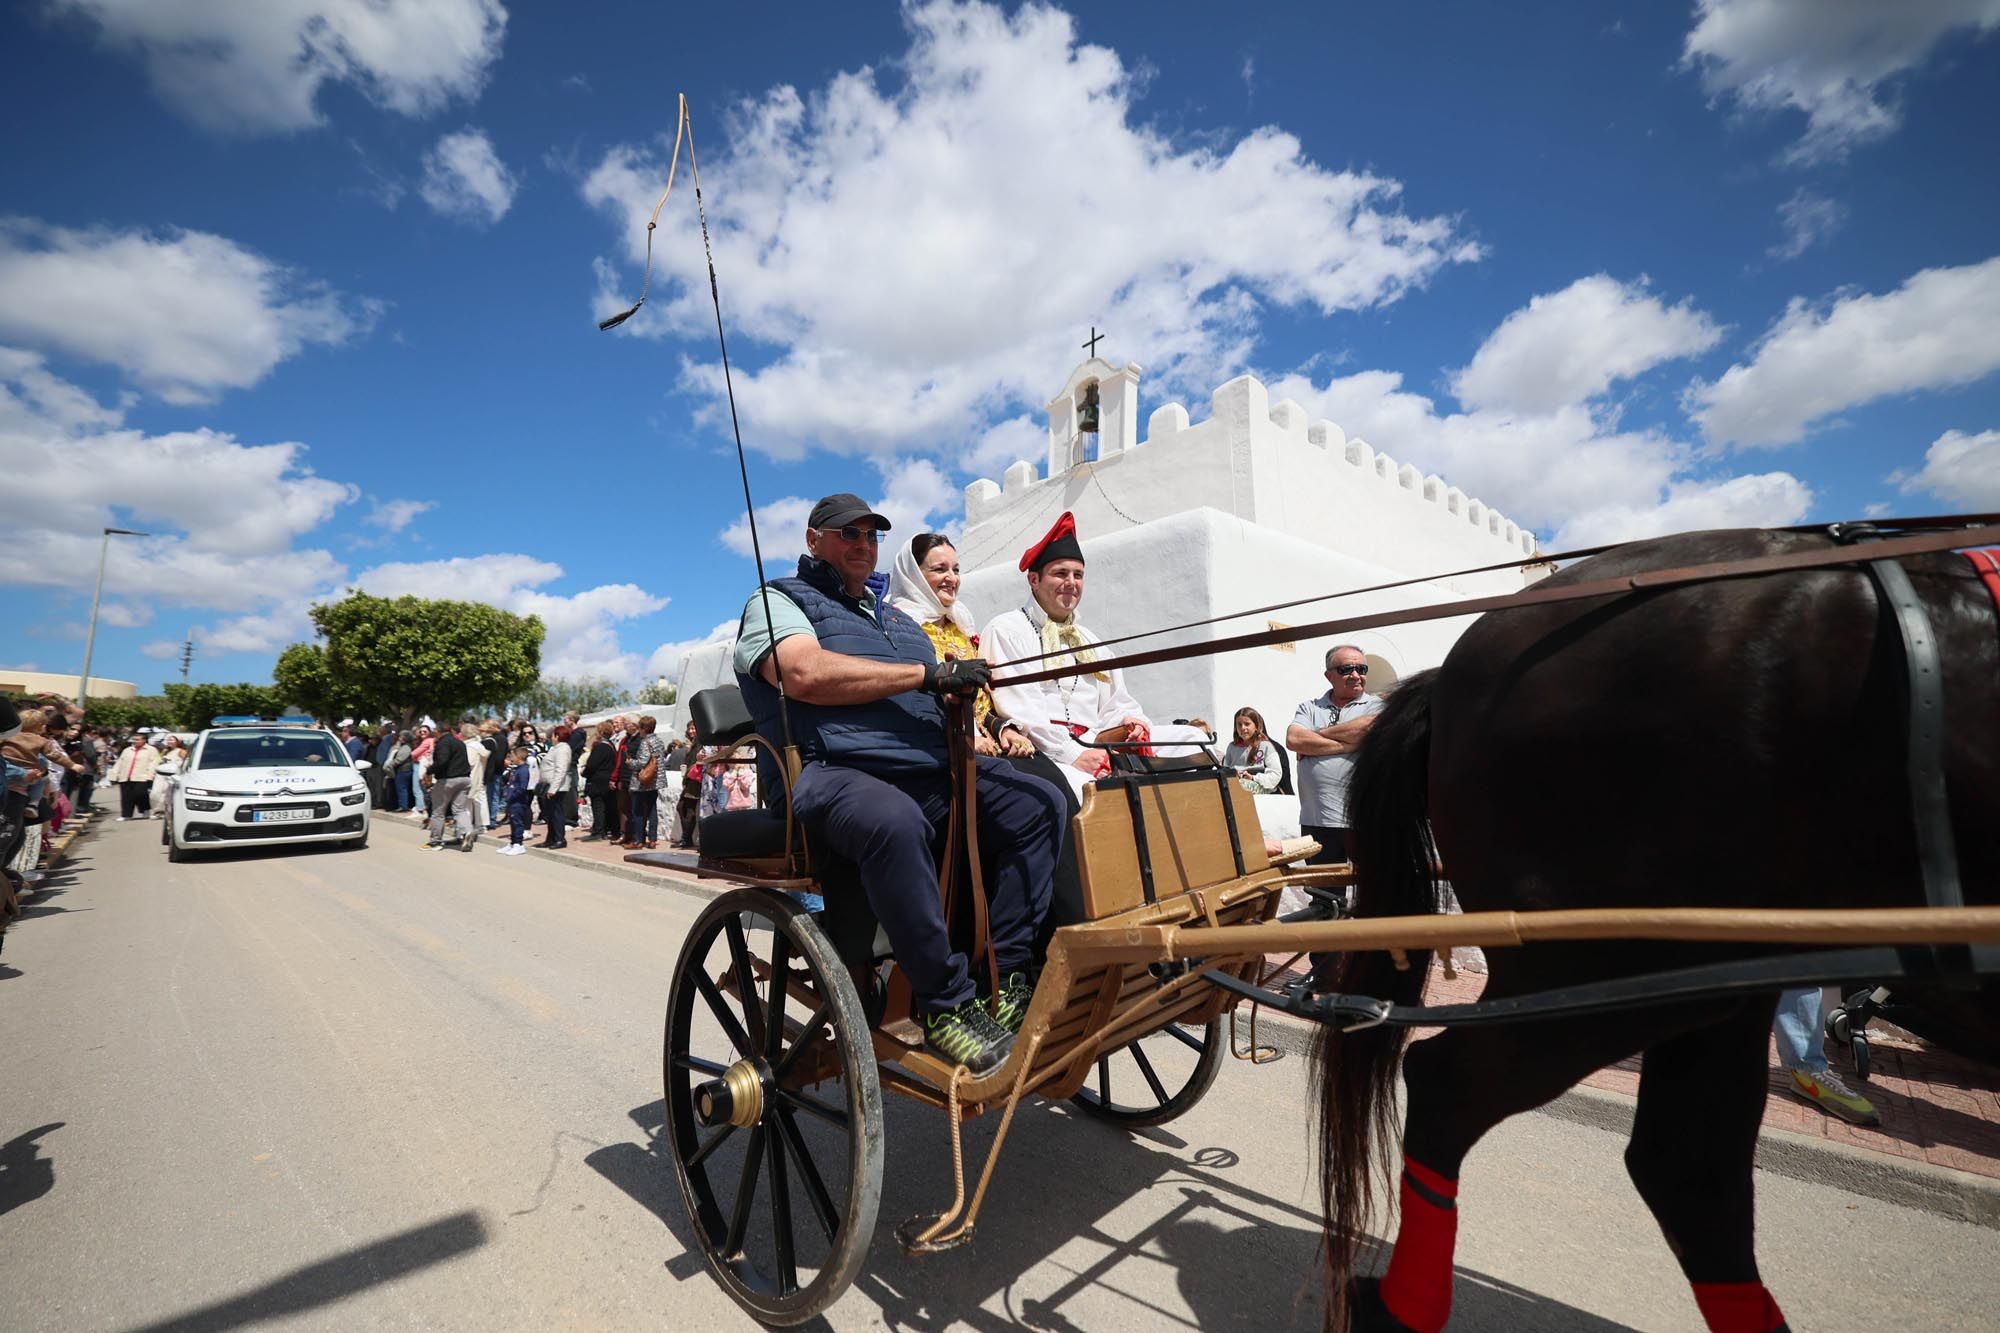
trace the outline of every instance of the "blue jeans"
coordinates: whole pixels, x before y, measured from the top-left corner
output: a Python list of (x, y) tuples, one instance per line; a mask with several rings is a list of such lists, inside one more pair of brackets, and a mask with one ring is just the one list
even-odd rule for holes
[(412, 801), (411, 792), (413, 770), (406, 766), (392, 773), (387, 810), (398, 812), (409, 809)]
[(1814, 988), (1784, 992), (1780, 997), (1773, 1028), (1779, 1060), (1782, 1068), (1816, 1074), (1828, 1071), (1829, 1065), (1824, 1049), (1821, 988)]
[(489, 813), (489, 828), (497, 828), (503, 808), (502, 793), (503, 775), (497, 773), (488, 779), (486, 786), (487, 792), (487, 809)]
[[(898, 965), (908, 977), (919, 1009), (953, 1008), (976, 994), (966, 955), (952, 947), (938, 893), (937, 860), (950, 810), (951, 787), (943, 772), (900, 778), (894, 783), (856, 770), (815, 761), (806, 765), (793, 789), (794, 810), (817, 844), (857, 867), (869, 905), (889, 937)], [(1061, 827), (1067, 816), (1067, 797), (1051, 784), (993, 757), (978, 758), (978, 831), (990, 903), (989, 926), (995, 957), (1002, 974), (1032, 967), (1036, 934), (1047, 910)]]

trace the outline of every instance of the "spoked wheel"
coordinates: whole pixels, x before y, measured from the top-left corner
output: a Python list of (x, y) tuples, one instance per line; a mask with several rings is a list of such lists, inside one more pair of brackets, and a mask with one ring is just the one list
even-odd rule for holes
[(736, 889), (713, 902), (696, 921), (677, 963), (666, 1017), (664, 1064), (667, 1143), (686, 1208), (712, 1273), (742, 1307), (765, 1324), (790, 1327), (819, 1315), (846, 1290), (863, 1265), (876, 1223), (883, 1163), (881, 1093), (868, 1027), (850, 975), (809, 914), (781, 896), (759, 889)]
[(1216, 1077), (1224, 1050), (1219, 1018), (1199, 1027), (1173, 1023), (1099, 1059), (1093, 1074), (1071, 1100), (1086, 1113), (1108, 1122), (1134, 1128), (1165, 1123), (1190, 1110), (1205, 1094)]

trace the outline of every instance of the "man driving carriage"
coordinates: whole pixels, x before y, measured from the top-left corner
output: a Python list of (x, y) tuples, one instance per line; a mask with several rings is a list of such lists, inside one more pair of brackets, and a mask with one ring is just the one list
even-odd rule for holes
[(733, 659), (744, 700), (761, 733), (773, 738), (789, 734), (803, 764), (792, 790), (793, 811), (815, 848), (852, 862), (911, 988), (927, 1046), (980, 1075), (1004, 1062), (1033, 993), (1034, 940), (1049, 902), (1050, 882), (1067, 802), (1054, 786), (992, 757), (976, 757), (978, 837), (989, 888), (991, 945), (1003, 981), (994, 1015), (980, 1002), (965, 953), (953, 946), (938, 893), (937, 862), (953, 799), (945, 712), (939, 698), (984, 687), (991, 671), (980, 657), (939, 662), (925, 633), (908, 615), (878, 600), (868, 584), (889, 521), (851, 493), (821, 498), (811, 512), (796, 577), (776, 579), (748, 598)]

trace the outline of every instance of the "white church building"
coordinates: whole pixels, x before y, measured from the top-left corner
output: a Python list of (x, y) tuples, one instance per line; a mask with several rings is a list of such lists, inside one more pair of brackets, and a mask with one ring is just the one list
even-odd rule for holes
[[(960, 595), (982, 625), (1029, 596), (1018, 559), (1066, 510), (1074, 513), (1088, 571), (1079, 619), (1106, 640), (1223, 616), (1216, 624), (1115, 646), (1110, 653), (1127, 652), (1515, 590), (1550, 571), (1539, 564), (1348, 597), (1336, 595), (1389, 582), (1532, 558), (1538, 553), (1534, 535), (1477, 499), (1308, 413), (1294, 400), (1272, 403), (1262, 382), (1243, 375), (1213, 390), (1204, 420), (1176, 402), (1155, 408), (1138, 436), (1140, 367), (1092, 357), (1077, 367), (1048, 407), (1047, 459), (1016, 461), (1000, 478), (967, 485), (959, 554), (964, 577)], [(1370, 657), (1370, 691), (1382, 692), (1399, 677), (1440, 663), (1470, 619), (1455, 617), (1137, 668), (1127, 673), (1130, 690), (1156, 720), (1203, 718), (1225, 735), (1238, 707), (1255, 707), (1278, 740), (1300, 702), (1324, 692), (1323, 655), (1338, 642), (1352, 642)], [(691, 654), (681, 673), (677, 726), (694, 691), (731, 680), (728, 645), (707, 645)], [(1275, 832), (1298, 825), (1294, 798), (1262, 798), (1266, 827)], [(1303, 598), (1325, 598), (1251, 616), (1244, 611)], [(1084, 430), (1094, 406), (1099, 430)]]

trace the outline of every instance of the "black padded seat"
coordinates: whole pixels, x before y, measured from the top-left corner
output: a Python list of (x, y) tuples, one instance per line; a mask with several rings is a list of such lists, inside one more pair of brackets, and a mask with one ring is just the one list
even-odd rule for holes
[(741, 860), (786, 854), (786, 820), (783, 810), (747, 809), (732, 811), (720, 811), (699, 820), (699, 846), (702, 857), (720, 860)]
[(1215, 765), (1208, 755), (1199, 752), (1166, 754), (1151, 756), (1139, 755), (1135, 751), (1110, 751), (1110, 759), (1114, 774), (1153, 774), (1200, 769), (1213, 769)]
[(697, 741), (703, 746), (727, 746), (752, 734), (755, 727), (739, 688), (732, 686), (719, 686), (696, 693), (690, 701), (690, 716), (696, 727)]

